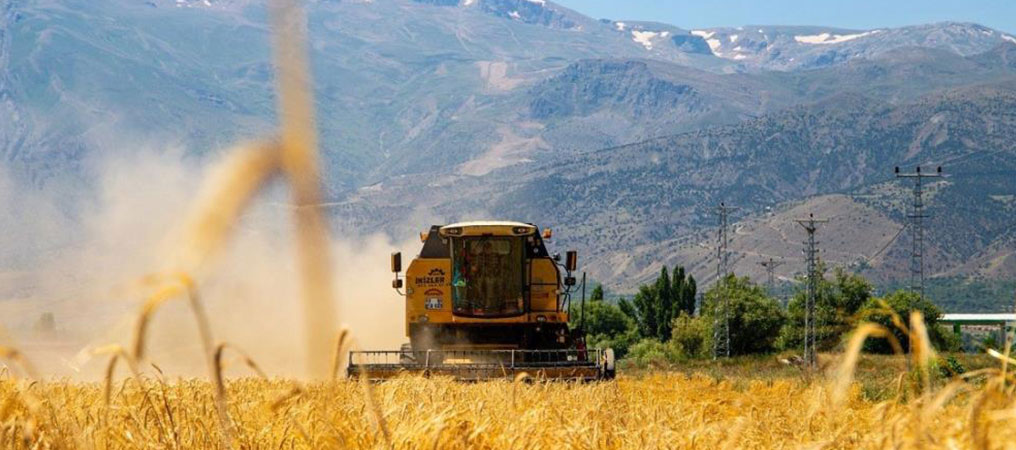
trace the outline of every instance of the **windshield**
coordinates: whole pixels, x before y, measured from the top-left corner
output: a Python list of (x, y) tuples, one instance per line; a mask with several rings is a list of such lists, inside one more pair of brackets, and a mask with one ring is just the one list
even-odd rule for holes
[(455, 314), (470, 316), (503, 316), (518, 315), (524, 313), (524, 256), (523, 237), (465, 237), (452, 239), (453, 277), (453, 308)]

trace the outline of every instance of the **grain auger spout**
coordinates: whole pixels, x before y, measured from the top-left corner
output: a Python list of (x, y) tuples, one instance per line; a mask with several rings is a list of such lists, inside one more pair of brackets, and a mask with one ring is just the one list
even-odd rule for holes
[(350, 376), (364, 375), (371, 379), (385, 379), (404, 373), (447, 376), (470, 381), (516, 377), (523, 373), (534, 379), (571, 380), (611, 380), (615, 374), (613, 350), (609, 349), (588, 349), (581, 329), (569, 329), (569, 303), (575, 286), (576, 252), (568, 251), (563, 265), (557, 255), (549, 255), (544, 242), (552, 237), (549, 229), (542, 233), (532, 224), (512, 222), (469, 222), (433, 227), (421, 235), (423, 247), (418, 257), (412, 261), (403, 279), (398, 276), (402, 270), (401, 253), (392, 254), (393, 287), (405, 297), (405, 332), (410, 341), (398, 350), (349, 352), (348, 371)]

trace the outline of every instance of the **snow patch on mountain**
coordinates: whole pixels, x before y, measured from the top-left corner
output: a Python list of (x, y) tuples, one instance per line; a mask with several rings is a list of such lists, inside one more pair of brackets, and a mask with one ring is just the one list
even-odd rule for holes
[(794, 36), (795, 41), (800, 43), (825, 45), (826, 44), (835, 44), (849, 41), (873, 35), (882, 32), (882, 30), (874, 30), (867, 32), (843, 35), (834, 35), (830, 33), (822, 33), (815, 35), (802, 35)]
[(631, 30), (633, 41), (642, 45), (648, 50), (653, 50), (653, 40), (657, 38), (666, 38), (670, 36), (670, 31), (664, 31), (660, 32), (652, 31)]
[(1001, 34), (1002, 39), (1014, 43), (1016, 43), (1016, 38), (1015, 38), (1012, 36), (1003, 34), (1002, 36)]
[(692, 30), (691, 33), (692, 34), (703, 38), (709, 46), (712, 53), (717, 56), (721, 56), (722, 54), (717, 50), (721, 48), (722, 44), (720, 40), (712, 37), (717, 33), (703, 30)]

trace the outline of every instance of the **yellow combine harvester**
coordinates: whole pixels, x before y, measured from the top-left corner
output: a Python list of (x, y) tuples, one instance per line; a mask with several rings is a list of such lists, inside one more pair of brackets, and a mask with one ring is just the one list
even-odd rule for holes
[(559, 255), (549, 254), (544, 242), (551, 237), (550, 230), (540, 233), (535, 225), (516, 222), (470, 222), (434, 227), (420, 236), (424, 247), (409, 266), (404, 279), (400, 279), (401, 253), (392, 254), (393, 287), (406, 298), (406, 334), (410, 342), (397, 351), (350, 351), (348, 371), (351, 376), (363, 373), (372, 379), (384, 379), (405, 372), (452, 376), (462, 380), (479, 380), (515, 376), (524, 372), (535, 378), (596, 380), (613, 378), (615, 371), (612, 349), (587, 349), (582, 331), (569, 329), (569, 302), (575, 286), (576, 253), (570, 250), (562, 267)]

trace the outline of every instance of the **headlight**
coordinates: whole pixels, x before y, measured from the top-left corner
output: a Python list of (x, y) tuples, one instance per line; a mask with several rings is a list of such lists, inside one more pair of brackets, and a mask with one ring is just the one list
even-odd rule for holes
[(541, 323), (545, 323), (547, 321), (547, 317), (543, 315), (538, 315), (537, 318), (537, 322)]
[(429, 322), (429, 317), (425, 315), (421, 315), (420, 317), (419, 315), (418, 321), (422, 323), (425, 323)]

